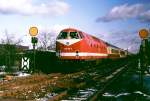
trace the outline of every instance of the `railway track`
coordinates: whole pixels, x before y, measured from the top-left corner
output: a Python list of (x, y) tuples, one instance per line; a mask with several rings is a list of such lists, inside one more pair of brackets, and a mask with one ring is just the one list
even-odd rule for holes
[[(126, 70), (128, 70), (129, 65), (133, 64), (132, 63), (132, 62), (129, 63), (125, 62), (121, 64), (117, 64), (116, 62), (113, 64), (108, 64), (105, 66), (114, 66), (114, 68), (109, 70), (106, 67), (105, 69), (101, 71), (97, 70), (98, 71), (94, 72), (96, 70), (92, 69), (93, 70), (87, 70), (86, 73), (90, 75), (91, 81), (87, 82), (86, 83), (86, 87), (81, 89), (79, 89), (75, 92), (71, 93), (73, 94), (68, 94), (69, 96), (64, 100), (63, 101), (71, 100), (84, 101), (96, 101), (97, 97), (102, 94), (103, 94), (103, 93), (108, 86), (118, 78), (116, 77), (118, 77), (123, 74)], [(95, 82), (91, 85), (90, 86), (90, 82)], [(100, 68), (98, 67), (96, 68), (95, 69), (96, 69)], [(87, 78), (89, 78), (88, 76)]]
[(102, 100), (101, 97), (110, 85), (115, 82), (118, 78), (126, 72), (134, 68), (131, 68), (138, 63), (135, 63), (138, 61), (133, 60), (135, 61), (131, 61), (127, 64), (126, 64), (112, 73), (112, 75), (105, 77), (106, 79), (105, 83), (104, 83), (102, 88), (100, 88), (91, 96), (86, 100), (89, 101), (95, 101), (100, 100), (101, 101)]
[(104, 78), (105, 80), (103, 86), (104, 87), (98, 90), (98, 91), (93, 94), (94, 95), (90, 97), (89, 96), (88, 101), (96, 101), (98, 97), (102, 95), (109, 85), (111, 85), (111, 83), (115, 81), (121, 74), (122, 76), (122, 73), (126, 71), (127, 67), (127, 65), (124, 66), (118, 69), (114, 72), (113, 71), (112, 75), (110, 75)]
[(97, 95), (101, 94), (117, 77), (114, 78), (114, 76), (121, 75), (122, 72), (128, 67), (127, 63), (129, 62), (125, 60), (121, 60), (119, 61), (113, 61), (112, 63), (102, 64), (98, 66), (77, 72), (68, 74), (53, 74), (45, 75), (41, 74), (41, 75), (38, 74), (27, 77), (21, 78), (16, 78), (11, 81), (1, 81), (0, 84), (0, 100), (9, 98), (12, 99), (27, 100), (46, 101), (55, 101), (68, 99), (77, 100), (85, 100), (94, 101)]

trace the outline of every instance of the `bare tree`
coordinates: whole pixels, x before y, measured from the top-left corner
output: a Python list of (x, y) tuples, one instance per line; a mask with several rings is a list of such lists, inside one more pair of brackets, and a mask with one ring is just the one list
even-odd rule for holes
[(45, 51), (50, 49), (54, 50), (55, 48), (55, 40), (56, 38), (54, 34), (50, 33), (43, 32), (41, 33), (40, 33), (38, 37), (39, 43), (38, 49), (40, 50), (44, 50)]
[(1, 38), (1, 44), (5, 44), (18, 45), (22, 43), (24, 41), (21, 39), (15, 39), (15, 36), (12, 34), (8, 34), (7, 30), (5, 30), (5, 36), (2, 40)]

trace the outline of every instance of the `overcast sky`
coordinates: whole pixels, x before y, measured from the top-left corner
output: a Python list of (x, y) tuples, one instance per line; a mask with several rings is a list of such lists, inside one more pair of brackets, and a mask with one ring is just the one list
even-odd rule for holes
[(29, 26), (36, 26), (42, 31), (51, 32), (51, 34), (55, 34), (57, 36), (58, 32), (64, 28), (68, 27), (72, 27), (76, 28), (93, 35), (122, 48), (127, 50), (127, 48), (131, 51), (137, 51), (140, 43), (140, 39), (138, 35), (139, 29), (144, 28), (150, 28), (150, 0), (0, 0), (0, 38), (3, 38), (6, 31), (6, 29), (8, 34), (13, 34), (15, 37), (24, 39), (23, 45), (27, 45), (31, 46), (30, 39), (28, 32)]

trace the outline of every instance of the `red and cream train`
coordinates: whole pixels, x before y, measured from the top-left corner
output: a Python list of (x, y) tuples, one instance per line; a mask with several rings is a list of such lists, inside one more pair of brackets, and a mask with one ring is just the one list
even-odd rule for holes
[(61, 60), (95, 60), (107, 58), (117, 58), (126, 57), (127, 53), (128, 52), (124, 50), (110, 44), (104, 41), (93, 36), (76, 29), (72, 28), (69, 28), (62, 30), (58, 36), (56, 42), (56, 56)]

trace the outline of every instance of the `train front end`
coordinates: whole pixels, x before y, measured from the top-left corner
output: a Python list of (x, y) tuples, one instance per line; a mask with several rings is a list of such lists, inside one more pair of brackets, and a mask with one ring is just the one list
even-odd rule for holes
[(57, 56), (59, 60), (79, 60), (80, 58), (79, 56), (80, 46), (82, 39), (82, 38), (78, 30), (69, 28), (67, 29), (65, 29), (61, 31), (57, 38), (56, 43), (56, 56)]

